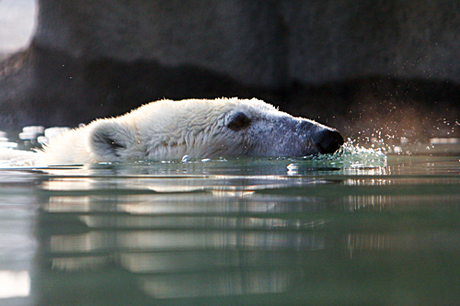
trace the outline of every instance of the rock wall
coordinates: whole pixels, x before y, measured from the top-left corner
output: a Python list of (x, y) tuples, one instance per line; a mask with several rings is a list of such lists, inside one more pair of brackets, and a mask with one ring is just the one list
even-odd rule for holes
[(276, 10), (274, 5), (264, 1), (224, 0), (220, 1), (206, 0), (155, 0), (115, 1), (111, 0), (79, 1), (41, 0), (37, 32), (34, 40), (39, 45), (60, 50), (75, 57), (93, 61), (108, 58), (123, 62), (146, 61), (156, 61), (162, 65), (175, 67), (183, 65), (196, 66), (229, 76), (245, 83), (269, 86), (277, 84), (275, 56), (279, 47), (273, 34), (277, 27), (272, 22)]
[[(358, 119), (349, 114), (358, 113), (362, 103), (388, 103), (401, 105), (408, 100), (415, 105), (429, 106), (439, 101), (435, 97), (448, 89), (454, 96), (443, 98), (437, 106), (438, 112), (432, 117), (441, 116), (445, 109), (450, 109), (450, 116), (458, 116), (457, 92), (460, 81), (460, 3), (454, 0), (428, 0), (324, 1), (268, 0), (264, 1), (222, 0), (113, 0), (79, 1), (39, 0), (39, 13), (37, 30), (29, 50), (12, 57), (0, 65), (0, 129), (12, 129), (29, 124), (53, 125), (86, 122), (97, 116), (115, 115), (149, 101), (164, 97), (173, 98), (233, 96), (262, 98), (296, 114), (315, 118), (319, 116), (341, 125)], [(423, 86), (419, 90), (429, 93), (429, 100), (416, 94), (417, 90), (400, 90), (408, 84)], [(380, 94), (384, 88), (393, 91)]]
[(460, 50), (460, 2), (445, 0), (430, 1), (426, 0), (407, 1), (403, 0), (349, 1), (328, 1), (291, 2), (286, 5), (285, 14), (290, 32), (289, 74), (291, 78), (307, 83), (316, 84), (368, 76), (383, 76), (424, 79), (460, 81), (460, 62), (456, 55)]

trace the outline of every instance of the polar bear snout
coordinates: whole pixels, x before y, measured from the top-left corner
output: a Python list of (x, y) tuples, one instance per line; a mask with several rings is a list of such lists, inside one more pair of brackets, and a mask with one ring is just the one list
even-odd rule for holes
[(338, 131), (331, 129), (326, 129), (320, 132), (320, 137), (318, 142), (318, 146), (321, 154), (332, 153), (333, 153), (339, 149), (344, 142), (344, 140), (340, 133)]

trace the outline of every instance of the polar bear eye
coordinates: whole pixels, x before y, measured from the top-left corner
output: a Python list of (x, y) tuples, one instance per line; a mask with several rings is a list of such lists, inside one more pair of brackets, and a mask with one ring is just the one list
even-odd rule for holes
[(242, 129), (246, 128), (250, 125), (251, 121), (245, 114), (241, 112), (238, 112), (232, 116), (227, 126), (231, 129), (235, 131), (238, 131)]

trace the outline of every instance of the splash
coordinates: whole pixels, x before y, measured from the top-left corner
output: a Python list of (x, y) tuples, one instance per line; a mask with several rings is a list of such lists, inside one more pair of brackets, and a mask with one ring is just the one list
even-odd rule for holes
[(8, 148), (0, 148), (0, 168), (23, 167), (28, 167), (35, 166), (37, 162), (38, 157), (36, 152), (30, 151), (19, 150)]
[(333, 154), (321, 154), (317, 156), (312, 156), (304, 158), (309, 160), (324, 163), (331, 167), (344, 168), (353, 168), (360, 169), (380, 167), (385, 167), (387, 164), (387, 158), (384, 148), (366, 148), (360, 145), (355, 140), (348, 138), (347, 142), (344, 143), (340, 149)]

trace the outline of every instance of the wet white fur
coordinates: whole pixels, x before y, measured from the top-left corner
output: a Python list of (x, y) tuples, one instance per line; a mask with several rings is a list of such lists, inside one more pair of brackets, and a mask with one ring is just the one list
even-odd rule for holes
[[(193, 158), (201, 158), (214, 157), (218, 155), (237, 155), (245, 149), (240, 146), (241, 140), (234, 138), (236, 133), (224, 133), (229, 114), (239, 110), (251, 116), (291, 116), (277, 110), (275, 107), (257, 99), (245, 100), (234, 98), (222, 98), (213, 100), (193, 99), (177, 101), (163, 100), (147, 104), (125, 115), (114, 118), (96, 120), (86, 126), (75, 129), (51, 139), (49, 143), (40, 154), (40, 164), (69, 164), (92, 163), (108, 161), (121, 161), (145, 159), (156, 160), (162, 160), (181, 159), (185, 154)], [(118, 151), (118, 156), (94, 142), (92, 136), (98, 134), (111, 137), (126, 148)]]

